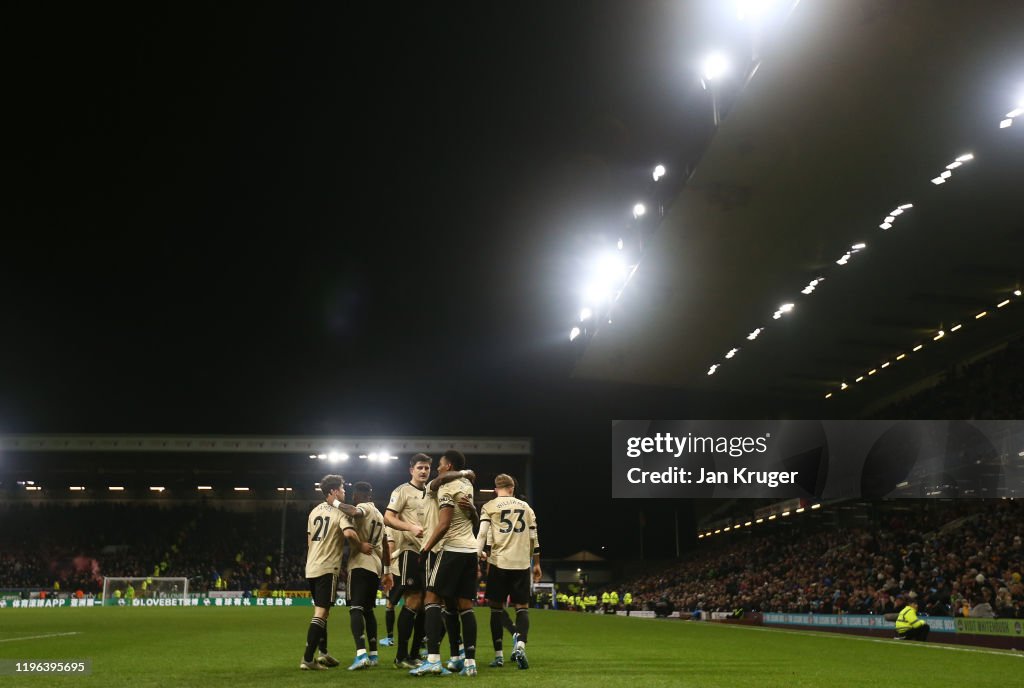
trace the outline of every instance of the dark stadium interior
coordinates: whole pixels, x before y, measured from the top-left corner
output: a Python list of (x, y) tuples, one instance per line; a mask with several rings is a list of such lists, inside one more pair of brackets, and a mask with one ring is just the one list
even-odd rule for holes
[[(638, 609), (728, 613), (887, 614), (915, 594), (929, 616), (1024, 618), (1024, 448), (979, 443), (976, 422), (1024, 418), (1024, 109), (1024, 52), (1024, 3), (817, 1), (790, 2), (778, 32), (723, 85), (704, 84), (680, 55), (707, 42), (697, 3), (554, 2), (544, 20), (509, 8), (417, 6), (398, 17), (383, 7), (283, 12), (213, 8), (201, 23), (187, 16), (118, 16), (110, 9), (63, 17), (30, 71), (18, 75), (20, 136), (11, 155), (22, 180), (9, 209), (12, 235), (0, 258), (0, 307), (8, 325), (0, 336), (0, 595), (100, 594), (105, 576), (187, 577), (193, 590), (268, 593), (304, 589), (307, 516), (327, 472), (373, 483), (378, 508), (407, 476), (411, 449), (377, 463), (355, 455), (344, 463), (301, 451), (109, 450), (27, 446), (33, 438), (349, 438), (423, 436), (522, 441), (528, 451), (465, 451), (482, 505), (500, 473), (511, 473), (537, 512), (545, 576), (562, 593), (632, 592)], [(818, 446), (793, 459), (814, 468), (795, 506), (773, 499), (612, 499), (611, 436), (613, 419), (891, 419), (890, 443), (859, 470), (859, 498), (818, 501), (829, 468)], [(580, 265), (624, 236), (630, 275), (594, 313), (581, 314)], [(900, 421), (951, 421), (947, 454), (922, 464)], [(337, 40), (338, 25), (388, 27), (374, 48)], [(670, 169), (664, 181), (650, 181), (654, 161)], [(732, 46), (750, 50), (745, 34), (733, 29)], [(635, 201), (648, 203), (647, 215), (631, 217)]]

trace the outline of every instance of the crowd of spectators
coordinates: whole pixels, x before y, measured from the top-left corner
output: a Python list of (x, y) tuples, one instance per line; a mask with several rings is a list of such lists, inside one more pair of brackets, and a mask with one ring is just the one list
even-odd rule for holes
[(205, 505), (162, 507), (138, 504), (51, 504), (47, 505), (15, 504), (0, 506), (0, 589), (58, 589), (68, 592), (80, 590), (87, 594), (101, 592), (104, 577), (184, 577), (190, 580), (190, 589), (197, 591), (215, 590), (305, 589), (306, 511), (294, 506), (288, 509), (284, 519), (284, 560), (281, 556), (282, 510), (243, 512), (224, 510)]
[(912, 595), (918, 598), (921, 611), (934, 616), (995, 616), (1005, 618), (1024, 618), (1024, 545), (1024, 503), (1020, 500), (902, 500), (898, 509), (889, 504), (860, 504), (861, 516), (839, 527), (825, 510), (802, 522), (794, 520), (768, 528), (739, 531), (727, 542), (702, 548), (687, 560), (656, 573), (626, 581), (618, 585), (649, 606), (664, 601), (681, 611), (695, 611), (885, 614), (895, 611)]

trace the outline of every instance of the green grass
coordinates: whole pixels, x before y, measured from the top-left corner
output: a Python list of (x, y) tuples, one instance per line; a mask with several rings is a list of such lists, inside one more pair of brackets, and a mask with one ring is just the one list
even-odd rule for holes
[[(812, 634), (701, 623), (531, 611), (530, 671), (524, 673), (509, 665), (499, 670), (485, 667), (492, 657), (487, 611), (478, 609), (481, 671), (477, 681), (496, 686), (591, 688), (602, 686), (699, 686), (703, 688), (857, 686), (913, 688), (939, 685), (1004, 688), (1019, 684), (1024, 673), (1024, 654), (985, 650), (948, 649), (937, 644), (880, 641), (832, 634)], [(333, 686), (408, 685), (467, 679), (413, 678), (391, 668), (394, 648), (381, 649), (382, 667), (351, 673), (342, 668), (313, 673), (298, 671), (311, 609), (305, 608), (147, 608), (60, 609), (0, 610), (0, 659), (92, 660), (91, 676), (0, 676), (0, 686), (231, 686)], [(329, 623), (331, 652), (348, 664), (354, 652), (345, 608), (336, 608)], [(73, 632), (77, 635), (21, 640), (16, 638)], [(383, 612), (377, 614), (383, 631)]]

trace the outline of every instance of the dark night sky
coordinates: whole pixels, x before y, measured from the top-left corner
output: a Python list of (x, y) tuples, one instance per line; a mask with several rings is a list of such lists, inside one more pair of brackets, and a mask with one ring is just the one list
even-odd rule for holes
[(598, 241), (613, 239), (654, 163), (692, 155), (709, 135), (707, 106), (686, 63), (697, 55), (701, 23), (669, 3), (561, 2), (517, 4), (435, 3), (397, 7), (247, 3), (228, 8), (143, 5), (116, 9), (81, 7), (64, 14), (26, 6), (7, 25), (8, 87), (13, 185), (0, 273), (5, 328), (0, 343), (0, 432), (74, 432), (502, 434), (536, 436), (540, 478), (609, 496), (608, 424), (612, 417), (683, 417), (678, 394), (572, 381), (567, 332), (577, 306), (573, 276), (578, 258)]

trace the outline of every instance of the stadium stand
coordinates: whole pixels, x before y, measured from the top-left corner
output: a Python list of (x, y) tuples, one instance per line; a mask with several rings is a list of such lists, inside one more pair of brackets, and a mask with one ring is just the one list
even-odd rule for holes
[(997, 617), (1024, 618), (1024, 548), (1020, 542), (1024, 526), (1024, 504), (1019, 500), (903, 500), (882, 505), (869, 503), (831, 506), (856, 513), (843, 516), (852, 523), (838, 528), (832, 518), (794, 520), (758, 531), (754, 528), (695, 552), (687, 560), (655, 573), (623, 581), (615, 587), (630, 590), (649, 605), (665, 597), (680, 611), (829, 613), (886, 614), (898, 609), (906, 595), (918, 595), (922, 610), (932, 616), (976, 615), (988, 604)]

